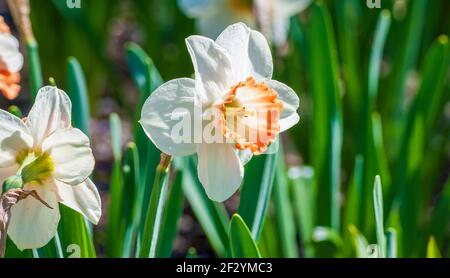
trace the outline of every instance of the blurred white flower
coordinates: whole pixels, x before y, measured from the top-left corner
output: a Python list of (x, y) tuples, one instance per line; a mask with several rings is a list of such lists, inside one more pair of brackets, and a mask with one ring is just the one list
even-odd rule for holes
[(95, 164), (88, 137), (79, 130), (71, 126), (71, 102), (65, 92), (54, 87), (48, 86), (39, 90), (35, 103), (28, 116), (24, 121), (5, 111), (0, 109), (0, 186), (7, 179), (19, 172), (24, 182), (24, 190), (35, 190), (41, 198), (54, 209), (50, 209), (34, 198), (27, 198), (14, 205), (11, 210), (11, 219), (8, 234), (20, 250), (38, 248), (47, 244), (55, 235), (60, 217), (58, 202), (63, 204), (83, 214), (94, 224), (98, 223), (101, 213), (100, 197), (95, 186), (88, 177), (92, 172)]
[[(184, 156), (198, 153), (198, 175), (210, 199), (221, 202), (229, 198), (239, 187), (242, 181), (244, 169), (239, 156), (239, 151), (257, 155), (265, 152), (269, 144), (274, 142), (279, 132), (285, 131), (300, 121), (297, 112), (299, 105), (299, 99), (293, 90), (282, 83), (272, 80), (273, 63), (269, 45), (262, 34), (249, 28), (244, 23), (237, 23), (226, 28), (215, 41), (201, 36), (191, 36), (185, 40), (195, 68), (195, 80), (187, 78), (175, 79), (164, 84), (154, 91), (144, 104), (140, 122), (148, 136), (159, 149), (168, 154), (176, 156)], [(202, 137), (200, 141), (196, 140), (180, 142), (179, 138), (173, 135), (173, 130), (179, 125), (180, 107), (187, 115), (194, 115), (193, 125), (200, 123)], [(203, 138), (207, 129), (215, 131), (216, 140), (208, 142), (208, 138)], [(211, 117), (211, 112), (217, 112), (218, 117)], [(197, 111), (201, 111), (200, 117), (196, 117)], [(268, 136), (259, 136), (264, 133)]]
[(0, 91), (6, 98), (10, 99), (14, 99), (18, 94), (20, 90), (20, 86), (18, 84), (20, 81), (20, 75), (18, 72), (22, 69), (23, 63), (23, 57), (19, 50), (19, 43), (17, 39), (11, 34), (9, 28), (6, 24), (0, 15)]
[(188, 16), (196, 19), (197, 26), (202, 35), (212, 38), (216, 38), (225, 27), (236, 22), (244, 22), (252, 28), (260, 27), (263, 32), (275, 45), (280, 46), (286, 42), (289, 29), (290, 17), (299, 13), (308, 7), (312, 0), (177, 0), (182, 11)]

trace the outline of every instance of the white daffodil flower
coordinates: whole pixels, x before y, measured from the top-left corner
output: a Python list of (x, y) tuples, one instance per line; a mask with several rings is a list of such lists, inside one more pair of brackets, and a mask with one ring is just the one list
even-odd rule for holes
[[(278, 133), (287, 130), (299, 121), (299, 116), (296, 112), (299, 106), (299, 99), (293, 90), (280, 82), (272, 80), (273, 63), (269, 45), (262, 34), (249, 28), (244, 23), (237, 23), (226, 28), (215, 41), (201, 36), (191, 36), (185, 40), (194, 65), (195, 79), (183, 78), (172, 80), (157, 88), (147, 100), (143, 106), (140, 123), (148, 136), (159, 149), (168, 154), (175, 156), (184, 156), (198, 153), (198, 176), (210, 199), (221, 202), (229, 198), (239, 187), (243, 179), (244, 169), (238, 152), (245, 152), (257, 155), (265, 152), (269, 144), (275, 141)], [(180, 116), (193, 126), (194, 140), (181, 140), (174, 129), (178, 129), (180, 124)], [(196, 125), (201, 127), (201, 137), (199, 141)]]
[(243, 22), (253, 28), (259, 25), (262, 29), (264, 34), (269, 37), (277, 46), (283, 45), (286, 41), (289, 29), (289, 18), (299, 13), (308, 7), (312, 0), (177, 0), (182, 11), (188, 16), (196, 19), (197, 26), (202, 35), (212, 38), (217, 37), (224, 28), (229, 25), (236, 22)]
[(25, 184), (22, 189), (36, 192), (52, 209), (45, 206), (35, 198), (27, 198), (14, 205), (11, 210), (11, 219), (8, 234), (17, 247), (22, 250), (42, 247), (48, 243), (55, 235), (60, 217), (58, 201), (84, 215), (94, 224), (98, 223), (101, 213), (101, 206), (99, 194), (94, 184), (88, 177), (93, 171), (95, 162), (92, 153), (88, 137), (79, 130), (71, 126), (71, 102), (65, 92), (54, 87), (48, 86), (39, 90), (35, 103), (28, 116), (24, 121), (5, 111), (0, 109), (0, 186), (7, 179), (20, 171)]

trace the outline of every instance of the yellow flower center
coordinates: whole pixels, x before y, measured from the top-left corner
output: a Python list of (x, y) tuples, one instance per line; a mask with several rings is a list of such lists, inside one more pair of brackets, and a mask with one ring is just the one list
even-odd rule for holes
[(270, 143), (274, 142), (280, 130), (279, 120), (283, 108), (283, 104), (278, 98), (278, 93), (269, 87), (264, 83), (257, 83), (253, 77), (249, 77), (246, 81), (239, 83), (233, 87), (219, 106), (222, 112), (221, 126), (223, 133), (226, 138), (233, 138), (236, 147), (240, 150), (249, 149), (256, 155), (263, 153), (267, 148)]
[(41, 184), (46, 180), (52, 176), (54, 169), (54, 164), (52, 159), (48, 153), (33, 152), (29, 151), (29, 152), (25, 151), (25, 152), (20, 153), (16, 159), (19, 164), (21, 165), (19, 169), (17, 174), (21, 175), (24, 184), (34, 182)]

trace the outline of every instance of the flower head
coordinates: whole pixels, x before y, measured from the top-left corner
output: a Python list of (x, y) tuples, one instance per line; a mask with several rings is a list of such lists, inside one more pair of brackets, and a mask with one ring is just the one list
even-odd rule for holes
[(22, 69), (23, 63), (23, 57), (19, 50), (19, 43), (17, 39), (11, 34), (9, 28), (4, 21), (3, 17), (0, 16), (0, 92), (8, 99), (12, 99), (16, 98), (20, 90), (20, 86), (18, 84), (20, 81), (20, 75), (18, 72)]
[(35, 103), (26, 119), (22, 120), (3, 110), (0, 110), (0, 184), (10, 177), (19, 174), (24, 183), (23, 189), (29, 191), (35, 191), (53, 210), (45, 206), (35, 198), (27, 198), (14, 205), (11, 210), (11, 219), (8, 234), (19, 249), (39, 248), (48, 243), (55, 235), (60, 217), (58, 206), (59, 202), (83, 214), (94, 224), (98, 223), (101, 213), (100, 198), (96, 187), (88, 177), (92, 173), (94, 166), (94, 160), (90, 146), (89, 139), (79, 130), (71, 126), (71, 102), (65, 92), (54, 87), (47, 86), (39, 90)]
[(265, 35), (279, 47), (286, 42), (287, 36), (289, 29), (290, 17), (304, 10), (310, 4), (312, 0), (178, 0), (179, 5), (185, 14), (196, 19), (197, 26), (202, 34), (208, 37), (213, 38), (220, 34), (223, 29), (230, 24), (237, 22), (243, 22), (253, 28), (259, 26)]
[[(140, 121), (146, 133), (158, 148), (169, 155), (182, 156), (197, 153), (198, 159), (198, 175), (209, 197), (213, 200), (221, 202), (229, 198), (238, 188), (242, 181), (244, 169), (239, 155), (240, 151), (256, 155), (264, 153), (280, 132), (287, 130), (299, 121), (297, 110), (299, 106), (299, 99), (293, 90), (282, 83), (272, 80), (273, 64), (269, 45), (262, 34), (251, 29), (241, 22), (227, 27), (215, 41), (201, 36), (191, 36), (185, 40), (194, 65), (195, 79), (184, 78), (172, 80), (164, 84), (154, 91), (144, 104)], [(187, 130), (188, 137), (177, 133), (181, 122), (183, 132)]]

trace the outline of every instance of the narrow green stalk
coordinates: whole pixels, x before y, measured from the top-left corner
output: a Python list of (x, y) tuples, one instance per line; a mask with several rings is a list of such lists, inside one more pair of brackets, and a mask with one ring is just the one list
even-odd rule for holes
[(36, 97), (38, 91), (43, 85), (43, 80), (40, 62), (39, 54), (39, 50), (38, 43), (34, 40), (30, 40), (26, 42), (26, 46), (29, 54), (29, 65), (30, 79), (31, 91), (31, 95), (33, 102)]
[(171, 164), (171, 157), (165, 154), (161, 154), (161, 160), (156, 170), (156, 174), (153, 186), (144, 227), (144, 229), (139, 258), (156, 258), (157, 242), (161, 226), (161, 220), (167, 188), (170, 164)]

